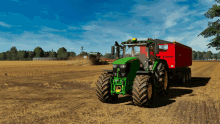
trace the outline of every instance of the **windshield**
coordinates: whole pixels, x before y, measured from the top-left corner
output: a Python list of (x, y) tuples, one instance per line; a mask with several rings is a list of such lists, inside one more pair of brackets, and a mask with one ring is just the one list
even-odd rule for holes
[[(124, 57), (134, 57), (136, 55), (140, 54), (140, 46), (129, 46), (131, 47), (127, 46), (126, 47), (125, 53)], [(133, 52), (132, 53), (132, 51), (133, 51)]]

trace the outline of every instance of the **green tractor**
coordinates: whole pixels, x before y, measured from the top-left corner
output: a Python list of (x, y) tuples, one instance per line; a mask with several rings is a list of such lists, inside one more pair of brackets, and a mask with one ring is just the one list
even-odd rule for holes
[[(124, 95), (128, 94), (132, 95), (133, 104), (139, 106), (150, 106), (153, 104), (155, 96), (164, 96), (168, 95), (169, 85), (170, 87), (169, 80), (169, 70), (167, 62), (165, 60), (157, 58), (156, 56), (159, 52), (159, 48), (158, 43), (166, 43), (166, 41), (159, 41), (148, 38), (147, 40), (143, 40), (139, 41), (135, 38), (121, 43), (123, 45), (119, 45), (116, 40), (115, 46), (112, 46), (112, 55), (114, 55), (115, 49), (116, 45), (116, 53), (117, 60), (113, 62), (113, 70), (105, 70), (105, 73), (102, 74), (96, 84), (97, 88), (96, 88), (98, 99), (103, 102), (114, 102), (118, 99), (118, 95), (120, 94)], [(134, 51), (134, 47), (141, 47), (146, 49), (145, 54), (141, 53), (137, 53)], [(132, 49), (132, 54), (126, 54), (126, 46)], [(120, 54), (120, 49), (124, 50), (123, 51), (123, 58), (119, 58)]]

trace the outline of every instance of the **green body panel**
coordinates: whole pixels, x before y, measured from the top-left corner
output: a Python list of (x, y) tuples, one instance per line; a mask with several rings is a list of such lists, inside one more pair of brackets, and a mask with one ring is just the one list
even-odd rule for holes
[[(156, 71), (156, 68), (158, 64), (161, 59), (156, 59), (152, 70), (155, 71)], [(156, 83), (156, 88), (159, 88), (158, 87), (157, 83), (156, 82), (155, 85)], [(157, 89), (155, 90), (158, 91)]]
[[(136, 76), (136, 72), (139, 70), (139, 66), (140, 60), (136, 57), (127, 57), (122, 59), (116, 60), (118, 61), (117, 64), (124, 64), (128, 63), (132, 64), (130, 66), (130, 70), (127, 75), (128, 76), (120, 78), (118, 72), (119, 74), (120, 70), (118, 67), (117, 72), (117, 77), (113, 77), (110, 79), (111, 85), (110, 84), (111, 90), (111, 95), (116, 94), (121, 94), (125, 95), (128, 90), (132, 89), (133, 82)], [(116, 92), (115, 89), (116, 86), (121, 86), (121, 92)], [(115, 63), (116, 62), (112, 63), (115, 64)]]
[(128, 57), (120, 59), (119, 59), (113, 62), (113, 64), (125, 64), (129, 61), (133, 60), (134, 59), (138, 59), (138, 57)]

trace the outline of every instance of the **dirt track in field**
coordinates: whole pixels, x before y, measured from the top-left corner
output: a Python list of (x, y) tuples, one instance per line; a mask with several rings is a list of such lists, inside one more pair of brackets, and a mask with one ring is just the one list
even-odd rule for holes
[(116, 104), (101, 103), (96, 97), (94, 84), (102, 72), (102, 70), (111, 69), (111, 65), (88, 66), (78, 65), (68, 62), (68, 63), (57, 65), (48, 65), (44, 66), (40, 65), (36, 66), (27, 66), (17, 67), (7, 66), (1, 67), (0, 76), (0, 88), (1, 92), (0, 97), (0, 123), (39, 123), (46, 123), (51, 124), (55, 123), (66, 124), (80, 124), (101, 123), (105, 124), (116, 123), (120, 123), (163, 124), (181, 123), (200, 124), (220, 124), (220, 119), (220, 62), (193, 62), (192, 71), (192, 84), (186, 84), (183, 86), (174, 85), (171, 88), (170, 95), (167, 97), (156, 99), (156, 103), (153, 108), (142, 107), (138, 107), (131, 104), (132, 98), (129, 96), (120, 97)]

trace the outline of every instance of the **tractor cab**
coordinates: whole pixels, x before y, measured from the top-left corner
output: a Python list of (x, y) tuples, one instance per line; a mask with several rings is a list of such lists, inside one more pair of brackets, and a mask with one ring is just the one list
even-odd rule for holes
[[(151, 64), (154, 63), (156, 59), (156, 54), (160, 53), (159, 52), (159, 48), (157, 43), (155, 43), (153, 39), (149, 38), (145, 40), (137, 40), (137, 38), (133, 38), (132, 40), (130, 39), (127, 41), (120, 43), (124, 46), (119, 45), (116, 40), (116, 43), (115, 41), (116, 50), (116, 58), (119, 59), (120, 53), (120, 49), (122, 49), (123, 53), (123, 58), (132, 57), (136, 57), (140, 60), (140, 64), (141, 70), (149, 70), (149, 65), (153, 65)], [(115, 48), (113, 45), (112, 48), (112, 55), (114, 55)], [(151, 66), (150, 69), (152, 69)], [(145, 50), (144, 52), (142, 51)]]

